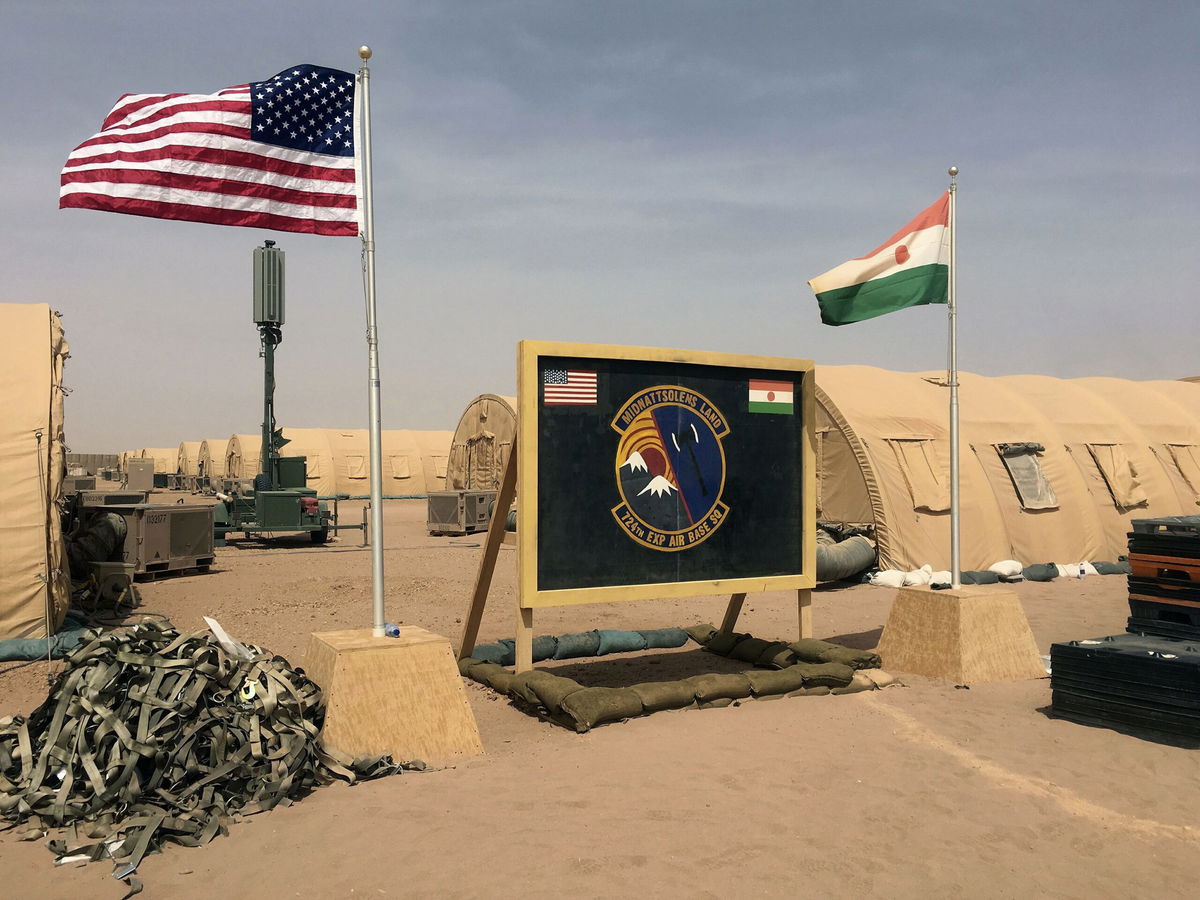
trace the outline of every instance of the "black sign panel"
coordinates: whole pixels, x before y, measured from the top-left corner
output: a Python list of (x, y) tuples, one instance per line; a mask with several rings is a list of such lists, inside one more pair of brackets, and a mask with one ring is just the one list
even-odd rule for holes
[(536, 471), (537, 539), (535, 590), (547, 591), (795, 576), (804, 572), (804, 402), (812, 366), (783, 369), (636, 359), (538, 355), (522, 386), (523, 392), (536, 388)]

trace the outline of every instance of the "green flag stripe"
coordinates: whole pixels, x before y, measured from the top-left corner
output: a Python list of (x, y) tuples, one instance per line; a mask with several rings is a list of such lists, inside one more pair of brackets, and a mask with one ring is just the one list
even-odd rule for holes
[(764, 401), (749, 401), (748, 406), (749, 412), (760, 413), (775, 413), (792, 414), (794, 411), (793, 403), (788, 403)]
[(932, 264), (908, 269), (893, 275), (817, 294), (823, 324), (840, 325), (861, 321), (913, 306), (947, 303), (948, 266), (939, 264)]

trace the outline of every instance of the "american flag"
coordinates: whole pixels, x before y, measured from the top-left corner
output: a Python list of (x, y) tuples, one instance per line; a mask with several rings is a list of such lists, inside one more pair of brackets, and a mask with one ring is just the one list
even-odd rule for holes
[(543, 401), (545, 405), (595, 405), (597, 401), (597, 373), (593, 371), (583, 371), (558, 368), (546, 368), (543, 374)]
[(283, 71), (269, 80), (231, 87), (214, 94), (126, 94), (120, 98), (103, 123), (102, 131), (81, 144), (69, 156), (61, 175), (60, 208), (75, 207), (163, 218), (327, 235), (357, 236), (359, 232), (354, 131), (355, 76), (347, 72), (305, 64)]

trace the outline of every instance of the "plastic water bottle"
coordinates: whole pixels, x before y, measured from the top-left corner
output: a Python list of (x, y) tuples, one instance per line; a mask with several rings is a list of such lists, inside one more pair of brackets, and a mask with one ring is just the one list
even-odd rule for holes
[(389, 622), (384, 624), (384, 632), (386, 637), (393, 638), (398, 638), (400, 635), (400, 629), (398, 625)]
[(1084, 562), (1080, 562), (1079, 567), (1079, 578), (1082, 580), (1086, 575), (1085, 566)]

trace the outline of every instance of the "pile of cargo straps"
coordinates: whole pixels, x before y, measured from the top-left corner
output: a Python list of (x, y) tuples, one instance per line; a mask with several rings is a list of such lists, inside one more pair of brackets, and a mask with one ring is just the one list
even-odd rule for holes
[(353, 762), (324, 747), (319, 733), (324, 710), (320, 688), (284, 659), (252, 646), (237, 645), (237, 654), (215, 642), (207, 630), (188, 635), (151, 621), (121, 632), (89, 633), (50, 688), (48, 699), (29, 717), (0, 717), (0, 814), (27, 840), (39, 839), (53, 828), (72, 827), (79, 845), (58, 839), (48, 843), (60, 861), (117, 859), (116, 878), (130, 878), (146, 852), (169, 842), (196, 847), (227, 831), (237, 817), (291, 804), (317, 787), (339, 779), (352, 783), (424, 765), (395, 763), (388, 757)]

